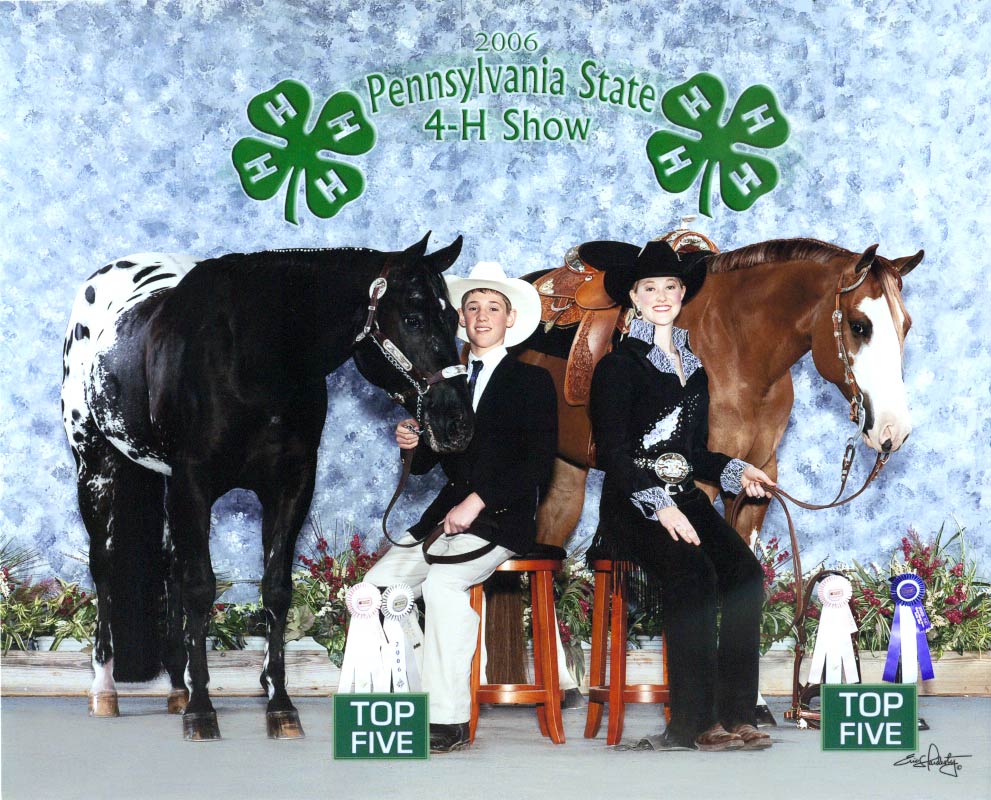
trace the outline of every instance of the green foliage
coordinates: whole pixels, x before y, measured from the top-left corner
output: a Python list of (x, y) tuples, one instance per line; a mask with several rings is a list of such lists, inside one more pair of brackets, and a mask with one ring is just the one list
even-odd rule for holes
[(70, 583), (58, 578), (44, 580), (36, 583), (26, 578), (14, 579), (5, 574), (3, 578), (6, 588), (0, 601), (0, 645), (4, 654), (11, 649), (20, 650), (32, 649), (33, 641), (42, 636), (54, 636), (53, 651), (67, 638), (92, 641), (95, 632), (97, 611), (95, 596), (86, 593), (75, 583)]
[(293, 573), (293, 591), (286, 636), (287, 642), (308, 635), (326, 648), (330, 659), (339, 666), (343, 659), (348, 617), (345, 605), (347, 588), (361, 581), (379, 556), (366, 551), (363, 539), (351, 523), (337, 523), (330, 538), (325, 535), (318, 518), (311, 517), (310, 522), (313, 538), (309, 554), (300, 554), (297, 559), (303, 568)]
[[(583, 562), (569, 558), (564, 568), (555, 578), (554, 586), (556, 611), (560, 635), (566, 657), (568, 669), (580, 684), (585, 670), (584, 652), (581, 643), (591, 641), (591, 616), (593, 596), (592, 575)], [(529, 601), (529, 593), (526, 596)]]
[[(948, 650), (960, 653), (967, 651), (987, 652), (991, 647), (991, 597), (988, 583), (976, 578), (976, 566), (967, 556), (964, 529), (959, 526), (953, 535), (944, 542), (944, 525), (933, 537), (926, 541), (911, 527), (885, 568), (873, 563), (865, 567), (855, 562), (852, 568), (840, 568), (851, 581), (853, 592), (851, 608), (858, 627), (858, 648), (872, 652), (887, 651), (895, 605), (890, 596), (890, 581), (894, 576), (912, 572), (922, 578), (926, 585), (925, 610), (932, 624), (927, 636), (933, 657), (937, 659)], [(772, 566), (768, 582), (769, 562), (780, 563), (775, 539), (771, 539), (762, 559), (765, 570), (766, 598), (762, 629), (762, 653), (774, 641), (792, 633), (790, 624), (795, 612), (795, 582), (791, 572), (775, 573)], [(820, 609), (814, 600), (807, 611), (807, 647), (813, 647)], [(817, 571), (818, 567), (804, 576), (806, 582)]]

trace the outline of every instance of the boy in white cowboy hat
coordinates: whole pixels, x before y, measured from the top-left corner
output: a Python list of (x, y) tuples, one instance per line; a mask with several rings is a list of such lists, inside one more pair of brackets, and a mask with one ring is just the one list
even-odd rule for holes
[[(514, 554), (527, 552), (536, 540), (535, 518), (539, 487), (549, 479), (557, 444), (556, 393), (547, 371), (515, 360), (506, 349), (527, 339), (540, 321), (540, 299), (535, 289), (523, 280), (507, 278), (498, 262), (480, 262), (467, 278), (446, 276), (452, 302), (459, 304), (459, 336), (470, 342), (469, 383), (475, 415), (474, 435), (465, 453), (439, 456), (426, 448), (417, 448), (411, 472), (422, 475), (440, 462), (449, 481), (400, 543), (420, 540), (441, 523), (445, 534), (431, 547), (431, 555), (452, 556), (472, 552), (491, 542), (494, 549), (462, 563), (426, 563), (420, 548), (391, 548), (368, 573), (366, 580), (381, 587), (403, 582), (422, 592), (426, 608), (423, 674), (424, 689), (429, 693), (431, 752), (457, 751), (469, 742), (470, 668), (478, 634), (479, 616), (470, 608), (469, 587), (485, 580), (498, 566)], [(417, 447), (416, 421), (404, 420), (396, 427), (395, 436), (401, 449)]]

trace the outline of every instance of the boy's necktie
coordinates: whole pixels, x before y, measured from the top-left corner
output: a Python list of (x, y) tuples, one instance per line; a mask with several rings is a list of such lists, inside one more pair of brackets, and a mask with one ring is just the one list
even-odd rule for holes
[(468, 385), (471, 398), (474, 399), (475, 389), (479, 373), (484, 365), (481, 360), (474, 360), (471, 364), (471, 373), (469, 377)]

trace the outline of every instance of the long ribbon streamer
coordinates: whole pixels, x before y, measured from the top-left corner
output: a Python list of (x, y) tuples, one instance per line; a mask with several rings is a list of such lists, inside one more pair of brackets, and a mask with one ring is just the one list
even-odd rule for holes
[[(856, 683), (860, 680), (852, 645), (851, 634), (856, 633), (857, 627), (849, 606), (853, 587), (848, 579), (839, 575), (828, 575), (819, 584), (816, 591), (822, 607), (810, 668), (809, 683), (819, 683), (825, 668), (825, 683)], [(845, 672), (846, 681), (842, 680)]]
[[(419, 634), (419, 627), (415, 619), (415, 609), (413, 590), (408, 584), (399, 584), (388, 587), (382, 596), (382, 608), (384, 619), (383, 629), (387, 642), (382, 647), (383, 666), (390, 671), (393, 691), (397, 693), (415, 691), (420, 691), (422, 685), (415, 641), (411, 641), (410, 628), (415, 628)], [(419, 638), (422, 645), (422, 634)]]
[(381, 594), (376, 586), (366, 582), (361, 582), (350, 587), (345, 598), (345, 604), (351, 616), (341, 671), (341, 676), (338, 693), (349, 693), (388, 692), (390, 688), (390, 676), (382, 661), (382, 647), (387, 643), (379, 618), (379, 610), (381, 603)]
[(901, 660), (901, 683), (915, 684), (921, 671), (922, 680), (931, 680), (934, 676), (931, 656), (925, 632), (932, 627), (924, 609), (925, 585), (920, 577), (910, 572), (891, 578), (891, 596), (896, 605), (891, 631), (891, 636), (882, 681), (895, 682), (898, 665)]

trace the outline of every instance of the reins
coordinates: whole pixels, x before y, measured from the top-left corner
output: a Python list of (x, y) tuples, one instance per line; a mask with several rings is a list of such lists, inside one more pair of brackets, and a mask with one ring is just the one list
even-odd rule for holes
[[(481, 547), (462, 554), (450, 556), (434, 555), (429, 552), (430, 547), (444, 534), (443, 523), (438, 523), (424, 539), (405, 544), (396, 541), (390, 534), (387, 527), (387, 520), (405, 486), (410, 474), (416, 447), (408, 449), (401, 449), (402, 471), (399, 482), (385, 512), (382, 522), (382, 529), (386, 538), (393, 546), (404, 548), (422, 547), (424, 558), (428, 564), (453, 564), (464, 563), (489, 553), (497, 546), (495, 542), (489, 541)], [(497, 525), (486, 517), (480, 515), (468, 530), (461, 532), (479, 535), (484, 532), (491, 532)], [(458, 533), (446, 534), (452, 536)]]
[[(363, 329), (355, 336), (354, 345), (369, 340), (376, 346), (388, 362), (411, 384), (411, 388), (403, 392), (390, 393), (390, 399), (403, 406), (415, 396), (416, 404), (415, 418), (419, 429), (416, 433), (421, 434), (424, 426), (423, 415), (423, 401), (432, 386), (444, 380), (455, 378), (467, 374), (467, 367), (462, 364), (447, 366), (428, 375), (421, 370), (382, 332), (377, 319), (378, 305), (388, 288), (388, 276), (397, 259), (395, 255), (388, 255), (379, 276), (373, 280), (369, 287), (369, 303)], [(444, 533), (442, 524), (435, 527), (424, 540), (406, 544), (398, 543), (390, 534), (387, 527), (388, 518), (405, 487), (410, 474), (416, 448), (401, 449), (402, 471), (399, 482), (383, 517), (382, 530), (387, 540), (396, 547), (408, 548), (422, 546), (425, 560), (430, 564), (437, 563), (452, 564), (466, 562), (492, 551), (497, 545), (490, 541), (484, 546), (470, 552), (453, 556), (430, 555), (429, 548)], [(473, 523), (472, 528), (462, 533), (471, 533), (493, 528), (495, 524), (481, 516)]]

